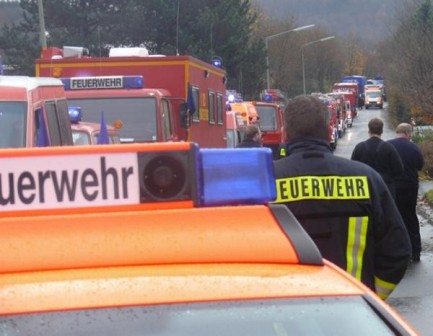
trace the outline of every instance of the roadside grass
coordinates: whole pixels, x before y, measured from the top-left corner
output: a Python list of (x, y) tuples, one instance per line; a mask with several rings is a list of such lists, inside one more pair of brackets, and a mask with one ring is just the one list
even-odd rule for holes
[(425, 192), (424, 199), (430, 206), (433, 206), (433, 190), (431, 190), (426, 193)]

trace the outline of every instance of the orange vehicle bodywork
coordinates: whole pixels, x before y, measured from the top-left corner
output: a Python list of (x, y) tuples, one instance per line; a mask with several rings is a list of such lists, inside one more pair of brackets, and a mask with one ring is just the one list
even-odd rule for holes
[[(2, 258), (0, 269), (0, 315), (61, 310), (191, 302), (270, 298), (329, 296), (356, 296), (367, 295), (379, 305), (386, 307), (384, 303), (367, 288), (331, 263), (302, 265), (292, 242), (281, 230), (268, 206), (257, 205), (194, 209), (183, 209), (159, 211), (88, 214), (84, 215), (44, 216), (21, 218), (5, 218), (0, 221), (0, 251)], [(386, 312), (409, 329), (404, 320), (389, 307)]]
[(245, 125), (259, 124), (259, 118), (260, 118), (255, 106), (252, 102), (239, 102), (237, 103), (231, 103), (231, 110), (234, 111), (240, 112), (243, 118)]

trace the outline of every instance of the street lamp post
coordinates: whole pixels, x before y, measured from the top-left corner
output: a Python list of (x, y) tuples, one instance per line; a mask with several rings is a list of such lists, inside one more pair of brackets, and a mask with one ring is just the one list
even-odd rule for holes
[(44, 50), (47, 46), (46, 37), (45, 26), (44, 15), (43, 4), (42, 0), (38, 0), (38, 5), (39, 25), (39, 37), (42, 50), (43, 48)]
[(269, 64), (268, 45), (268, 41), (292, 32), (299, 32), (299, 31), (307, 29), (312, 28), (316, 25), (312, 24), (310, 25), (302, 26), (291, 30), (285, 31), (269, 36), (265, 37), (266, 57), (267, 78), (267, 89), (271, 88), (270, 87), (270, 79)]
[(302, 45), (301, 49), (302, 59), (302, 65), (303, 83), (303, 92), (304, 96), (306, 94), (305, 75), (304, 55), (304, 48), (310, 45), (317, 43), (322, 42), (335, 38), (335, 36), (329, 36), (327, 37), (306, 43), (307, 44)]

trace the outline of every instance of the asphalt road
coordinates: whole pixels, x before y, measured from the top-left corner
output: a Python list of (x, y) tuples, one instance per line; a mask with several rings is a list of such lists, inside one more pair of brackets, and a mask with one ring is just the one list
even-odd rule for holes
[[(420, 335), (433, 335), (433, 329), (432, 325), (433, 317), (433, 209), (421, 199), (427, 191), (433, 189), (433, 181), (422, 181), (420, 184), (418, 208), (418, 215), (420, 222), (422, 242), (423, 250), (421, 254), (421, 262), (410, 264), (403, 279), (387, 300), (388, 303), (395, 309), (418, 331)], [(388, 140), (394, 138), (395, 133), (389, 121), (386, 105), (383, 110), (375, 109), (361, 110), (354, 122), (352, 128), (348, 129), (343, 137), (339, 140), (335, 154), (349, 159), (355, 145), (359, 142), (368, 138), (368, 123), (371, 118), (381, 118), (385, 125), (382, 140)]]

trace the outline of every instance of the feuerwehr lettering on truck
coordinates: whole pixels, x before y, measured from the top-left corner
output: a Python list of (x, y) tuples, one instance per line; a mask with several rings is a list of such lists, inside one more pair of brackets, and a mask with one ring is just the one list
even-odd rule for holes
[(88, 207), (114, 205), (138, 204), (140, 200), (139, 195), (139, 182), (137, 157), (136, 153), (117, 153), (106, 155), (96, 155), (92, 154), (36, 157), (24, 157), (4, 158), (0, 159), (0, 210), (58, 209), (72, 207)]

